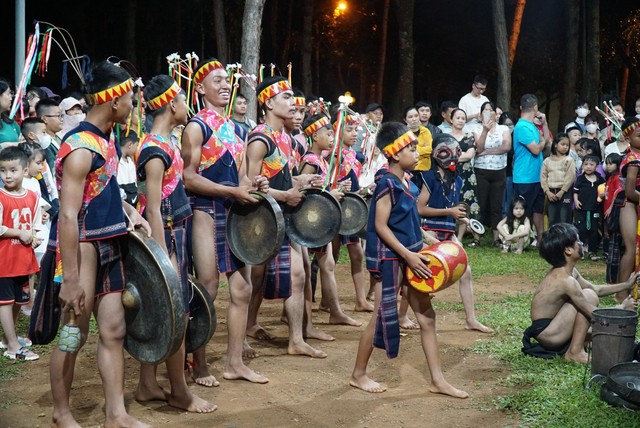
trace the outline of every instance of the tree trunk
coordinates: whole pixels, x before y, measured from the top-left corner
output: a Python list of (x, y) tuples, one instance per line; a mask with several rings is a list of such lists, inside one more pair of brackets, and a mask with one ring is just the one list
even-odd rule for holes
[(514, 17), (514, 22), (512, 31), (511, 36), (509, 42), (509, 61), (512, 66), (514, 61), (521, 28), (522, 18), (526, 3), (526, 0), (518, 0)]
[[(244, 9), (243, 22), (241, 61), (244, 70), (249, 74), (253, 74), (258, 75), (260, 49), (261, 23), (265, 0), (246, 0)], [(241, 89), (243, 93), (247, 98), (248, 104), (248, 116), (255, 120), (257, 116), (256, 114), (257, 108), (257, 99), (255, 91), (247, 87), (243, 80)]]
[(497, 80), (497, 104), (502, 107), (504, 111), (512, 111), (511, 106), (511, 64), (504, 8), (504, 0), (492, 0), (492, 7), (494, 34), (497, 52), (497, 69), (498, 73)]
[(415, 53), (413, 37), (413, 25), (415, 0), (394, 0), (394, 5), (398, 21), (399, 33), (399, 48), (400, 52), (399, 59), (399, 78), (398, 91), (397, 96), (393, 98), (399, 105), (394, 106), (396, 111), (399, 111), (406, 106), (413, 105), (414, 99), (414, 57)]
[(280, 54), (278, 60), (279, 65), (285, 68), (290, 61), (290, 51), (292, 36), (292, 22), (294, 6), (290, 0), (287, 4), (287, 16), (285, 34), (285, 39), (276, 51), (280, 50)]
[(580, 3), (573, 0), (565, 0), (566, 8), (566, 17), (565, 21), (566, 37), (567, 42), (565, 46), (564, 58), (563, 83), (561, 88), (560, 101), (560, 112), (558, 127), (559, 129), (575, 118), (576, 88), (576, 82), (578, 58), (579, 34), (579, 25)]
[(302, 88), (305, 95), (311, 95), (313, 84), (311, 61), (312, 53), (313, 31), (313, 18), (314, 0), (308, 0), (304, 2), (303, 19), (302, 46)]
[(390, 0), (384, 0), (384, 5), (382, 19), (382, 32), (380, 54), (380, 59), (378, 71), (377, 82), (377, 92), (376, 101), (380, 104), (382, 104), (383, 94), (383, 85), (386, 62), (387, 39), (388, 29), (388, 20), (390, 5)]
[(216, 42), (217, 52), (217, 57), (224, 65), (229, 61), (228, 44), (227, 33), (225, 20), (223, 0), (213, 0), (214, 25)]
[(586, 99), (594, 106), (599, 102), (600, 70), (600, 42), (599, 33), (600, 29), (599, 24), (599, 0), (586, 0), (586, 9), (585, 13), (586, 19), (586, 55), (585, 59), (586, 73), (586, 79), (584, 83), (584, 90)]
[(136, 58), (136, 28), (137, 0), (133, 0), (128, 3), (126, 32), (126, 60), (133, 64), (138, 65)]

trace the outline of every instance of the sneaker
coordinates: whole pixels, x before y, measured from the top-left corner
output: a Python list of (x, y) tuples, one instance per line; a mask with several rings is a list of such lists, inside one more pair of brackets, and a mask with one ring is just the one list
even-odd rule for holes
[(31, 361), (39, 359), (39, 355), (28, 349), (24, 347), (20, 347), (14, 354), (8, 351), (3, 352), (3, 356), (12, 360), (18, 360)]
[[(27, 337), (19, 336), (17, 338), (18, 342), (21, 347), (31, 347), (33, 344), (31, 340)], [(0, 349), (6, 349), (9, 347), (2, 341), (0, 341)]]

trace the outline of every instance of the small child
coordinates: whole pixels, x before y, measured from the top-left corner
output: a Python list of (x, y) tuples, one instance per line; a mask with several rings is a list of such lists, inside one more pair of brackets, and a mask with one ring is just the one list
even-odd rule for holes
[(497, 227), (499, 233), (502, 239), (502, 252), (505, 253), (510, 250), (517, 254), (521, 254), (525, 248), (529, 246), (530, 242), (531, 228), (529, 218), (525, 215), (526, 211), (526, 200), (521, 196), (517, 196), (511, 201), (509, 213), (506, 218), (501, 220)]
[[(388, 357), (393, 358), (398, 355), (400, 336), (397, 308), (398, 287), (407, 283), (402, 275), (398, 275), (399, 269), (407, 265), (422, 279), (432, 275), (427, 266), (428, 257), (417, 253), (423, 247), (419, 216), (416, 207), (418, 189), (405, 174), (417, 165), (416, 138), (405, 126), (396, 121), (382, 124), (376, 138), (376, 144), (389, 160), (389, 172), (380, 179), (372, 199), (367, 230), (367, 268), (383, 280), (375, 286), (375, 308), (371, 319), (360, 339), (354, 370), (350, 379), (350, 385), (368, 392), (377, 393), (383, 392), (387, 389), (367, 376), (366, 369), (374, 347), (385, 349)], [(468, 398), (467, 393), (454, 387), (445, 380), (442, 372), (436, 333), (435, 315), (429, 295), (407, 286), (408, 300), (416, 315), (420, 327), (422, 344), (432, 381), (431, 392), (444, 394), (459, 398)]]
[(598, 186), (604, 182), (604, 179), (595, 171), (600, 162), (598, 157), (588, 153), (583, 159), (583, 172), (576, 180), (574, 188), (575, 224), (579, 232), (581, 241), (586, 244), (585, 253), (585, 257), (590, 255), (591, 261), (599, 260), (597, 255), (598, 235), (600, 212), (598, 200)]
[(6, 349), (2, 356), (13, 360), (18, 359), (32, 361), (40, 357), (26, 347), (31, 345), (27, 338), (19, 338), (15, 331), (15, 324), (19, 312), (13, 307), (24, 305), (30, 301), (29, 282), (29, 275), (36, 273), (39, 269), (33, 248), (40, 243), (33, 233), (34, 223), (42, 219), (38, 205), (38, 196), (33, 192), (23, 188), (22, 183), (27, 171), (27, 156), (19, 147), (8, 147), (0, 152), (0, 177), (5, 185), (0, 190), (0, 251), (3, 267), (0, 274), (0, 323), (5, 335), (2, 347)]
[(139, 139), (137, 135), (134, 131), (130, 130), (128, 134), (121, 139), (121, 157), (119, 161), (117, 176), (117, 182), (121, 189), (122, 199), (135, 207), (138, 200), (138, 193), (136, 177), (136, 166), (134, 161), (134, 157), (137, 150)]
[(576, 168), (576, 174), (581, 171), (582, 161), (582, 156), (577, 152), (581, 151), (581, 150), (577, 143), (580, 139), (582, 135), (581, 129), (575, 126), (568, 128), (565, 132), (569, 140), (570, 146), (570, 150), (569, 155), (574, 161)]
[(576, 169), (574, 160), (568, 155), (570, 150), (570, 144), (568, 136), (563, 133), (557, 133), (551, 146), (551, 156), (545, 159), (543, 163), (540, 176), (542, 189), (544, 190), (547, 201), (548, 227), (558, 223), (566, 223), (571, 222), (572, 210), (572, 190), (576, 175)]
[(625, 202), (624, 184), (620, 177), (620, 166), (622, 157), (616, 153), (610, 153), (605, 160), (605, 167), (607, 178), (605, 189), (604, 204), (604, 215), (605, 229), (608, 236), (607, 255), (606, 282), (610, 284), (614, 284), (618, 282), (618, 272), (619, 272), (623, 241), (620, 229), (620, 211)]

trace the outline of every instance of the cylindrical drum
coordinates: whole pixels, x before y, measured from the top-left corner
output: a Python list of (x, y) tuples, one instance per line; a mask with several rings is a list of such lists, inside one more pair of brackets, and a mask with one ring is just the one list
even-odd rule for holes
[(592, 375), (597, 374), (607, 376), (611, 367), (619, 363), (628, 362), (633, 361), (634, 343), (638, 318), (638, 313), (634, 311), (622, 309), (610, 308), (608, 309), (597, 309), (592, 312), (591, 327), (592, 325), (592, 364), (591, 371)]
[(427, 293), (432, 293), (446, 288), (458, 281), (462, 277), (468, 266), (468, 259), (465, 250), (457, 243), (450, 241), (443, 241), (422, 249), (420, 253), (429, 257), (430, 261), (428, 266), (432, 273), (432, 277), (425, 279), (419, 278), (407, 265), (406, 272), (406, 276), (408, 283), (418, 290)]

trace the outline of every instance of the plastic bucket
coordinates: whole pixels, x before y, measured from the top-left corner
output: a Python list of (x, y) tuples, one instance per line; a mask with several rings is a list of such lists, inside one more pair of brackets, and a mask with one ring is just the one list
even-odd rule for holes
[(592, 360), (591, 375), (597, 374), (607, 376), (611, 368), (616, 364), (633, 361), (634, 343), (638, 318), (638, 314), (634, 311), (622, 309), (597, 309), (592, 312), (591, 327), (592, 325)]

